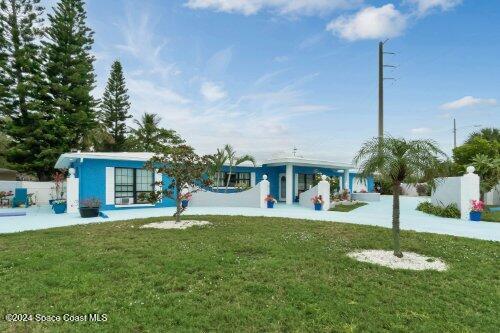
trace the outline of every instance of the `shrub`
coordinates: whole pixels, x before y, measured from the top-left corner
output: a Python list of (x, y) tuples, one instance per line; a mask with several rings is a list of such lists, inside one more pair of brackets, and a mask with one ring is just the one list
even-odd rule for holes
[(433, 203), (427, 202), (423, 202), (418, 205), (416, 209), (419, 211), (433, 215), (442, 217), (451, 218), (460, 218), (461, 214), (460, 211), (456, 205), (457, 204), (450, 204), (446, 206), (440, 206), (431, 204)]

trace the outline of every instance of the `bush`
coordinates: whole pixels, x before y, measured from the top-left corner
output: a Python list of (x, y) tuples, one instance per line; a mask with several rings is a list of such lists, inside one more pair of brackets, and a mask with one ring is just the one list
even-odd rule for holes
[(451, 218), (460, 218), (461, 214), (460, 210), (458, 208), (455, 204), (450, 204), (444, 207), (443, 206), (433, 205), (432, 203), (428, 202), (423, 202), (418, 205), (416, 209), (419, 211), (433, 215), (442, 217)]

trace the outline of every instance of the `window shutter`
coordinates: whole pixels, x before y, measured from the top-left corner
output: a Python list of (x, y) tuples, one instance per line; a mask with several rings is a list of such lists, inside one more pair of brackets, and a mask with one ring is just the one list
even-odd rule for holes
[(106, 199), (106, 205), (114, 205), (115, 203), (115, 168), (113, 167), (106, 167), (106, 177), (105, 181)]
[[(157, 172), (155, 172), (154, 177), (154, 181), (155, 183), (163, 181), (162, 180), (162, 174)], [(155, 191), (159, 191), (163, 188), (162, 187), (161, 185), (155, 185)]]
[(256, 176), (255, 172), (251, 172), (250, 175), (250, 182), (251, 187), (254, 187), (256, 184)]

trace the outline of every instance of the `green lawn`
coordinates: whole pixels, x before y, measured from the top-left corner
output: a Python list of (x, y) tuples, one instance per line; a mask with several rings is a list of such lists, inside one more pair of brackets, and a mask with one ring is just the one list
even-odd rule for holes
[(404, 249), (442, 258), (451, 266), (447, 272), (393, 270), (352, 260), (344, 254), (356, 249), (390, 249), (391, 230), (375, 227), (277, 218), (205, 216), (196, 218), (212, 221), (214, 225), (183, 230), (138, 229), (141, 224), (162, 219), (151, 219), (77, 226), (14, 234), (0, 235), (0, 318), (9, 313), (26, 313), (51, 315), (101, 313), (107, 314), (108, 320), (103, 323), (10, 323), (0, 320), (0, 331), (66, 332), (71, 331), (143, 332), (180, 331), (252, 332), (273, 331), (316, 332), (407, 332), (497, 332), (500, 325), (499, 255), (500, 243), (413, 232), (402, 232)]
[(361, 202), (350, 205), (336, 205), (336, 206), (329, 209), (330, 211), (345, 212), (349, 212), (360, 207), (367, 205), (367, 203)]

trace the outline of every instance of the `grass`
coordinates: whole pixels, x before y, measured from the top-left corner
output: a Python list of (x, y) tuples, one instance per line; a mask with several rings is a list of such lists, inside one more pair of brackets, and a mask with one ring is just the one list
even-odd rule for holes
[(489, 208), (492, 207), (498, 207), (496, 206), (487, 206), (485, 212), (484, 210), (481, 217), (482, 221), (495, 222), (500, 222), (500, 211), (490, 211)]
[(349, 212), (360, 207), (367, 205), (368, 204), (364, 202), (361, 202), (350, 205), (344, 205), (340, 204), (333, 207), (329, 209), (330, 211), (345, 212)]
[(160, 218), (84, 225), (0, 235), (0, 318), (9, 313), (24, 313), (52, 315), (100, 313), (107, 314), (107, 322), (8, 323), (0, 319), (0, 331), (72, 332), (181, 331), (254, 332), (290, 331), (297, 332), (382, 332), (386, 331), (445, 332), (496, 332), (500, 326), (499, 267), (499, 243), (448, 236), (402, 231), (402, 245), (405, 250), (441, 258), (451, 266), (447, 272), (394, 270), (352, 260), (345, 254), (356, 249), (390, 249), (391, 230), (382, 228), (326, 222), (256, 217), (205, 216), (195, 218), (212, 221), (213, 225), (182, 230), (138, 229), (143, 224), (164, 219)]

